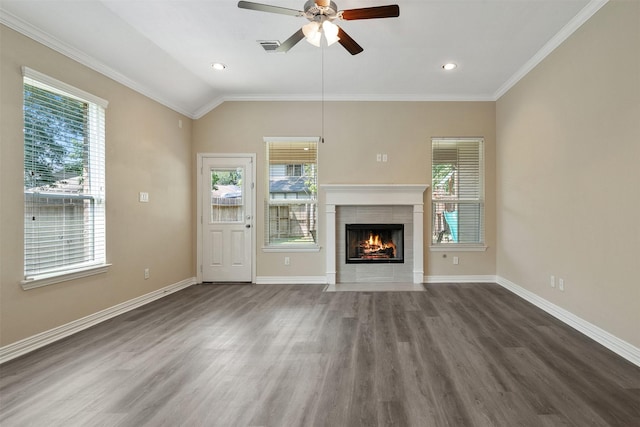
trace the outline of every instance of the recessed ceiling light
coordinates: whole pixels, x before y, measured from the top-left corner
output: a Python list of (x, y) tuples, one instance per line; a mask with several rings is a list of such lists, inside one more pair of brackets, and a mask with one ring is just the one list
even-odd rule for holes
[(221, 71), (227, 68), (227, 67), (225, 64), (221, 63), (213, 63), (212, 65), (213, 69), (218, 70), (216, 71)]
[(443, 69), (449, 71), (454, 69), (457, 68), (457, 64), (453, 63), (447, 63), (442, 66)]

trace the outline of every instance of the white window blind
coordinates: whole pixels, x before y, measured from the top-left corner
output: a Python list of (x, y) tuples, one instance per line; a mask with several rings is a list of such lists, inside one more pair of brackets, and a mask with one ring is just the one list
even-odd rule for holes
[(24, 121), (24, 273), (25, 281), (71, 273), (94, 266), (104, 265), (106, 260), (105, 235), (105, 110), (107, 102), (99, 98), (25, 67), (23, 71)]
[(319, 138), (265, 138), (268, 181), (268, 188), (266, 192), (265, 209), (266, 224), (265, 229), (265, 245), (274, 247), (279, 246), (290, 246), (311, 245), (315, 244), (317, 225), (317, 151)]
[(437, 139), (433, 138), (432, 146), (432, 245), (479, 245), (484, 244), (484, 173), (483, 142), (482, 138), (446, 139)]

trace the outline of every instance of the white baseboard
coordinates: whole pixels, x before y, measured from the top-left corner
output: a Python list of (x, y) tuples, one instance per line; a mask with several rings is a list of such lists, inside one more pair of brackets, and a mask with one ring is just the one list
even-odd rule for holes
[[(548, 313), (634, 364), (640, 367), (640, 349), (552, 303), (500, 276), (470, 276), (425, 276), (424, 283), (496, 283)], [(167, 295), (196, 284), (196, 279), (192, 277), (93, 314), (77, 320), (27, 338), (0, 348), (0, 364), (18, 357), (114, 317), (132, 310)], [(326, 276), (264, 276), (256, 278), (256, 284), (327, 284)]]
[(640, 367), (640, 349), (579, 317), (504, 278), (498, 276), (495, 282), (507, 289), (573, 328), (587, 336), (622, 357)]
[(196, 278), (192, 277), (149, 293), (100, 311), (82, 318), (32, 336), (0, 348), (0, 364), (13, 359), (88, 328), (102, 322), (146, 304), (170, 294), (196, 284)]
[(324, 276), (256, 276), (256, 284), (327, 284), (327, 277), (323, 275)]
[(439, 276), (424, 276), (424, 283), (496, 283), (497, 277), (494, 275), (448, 275), (446, 276), (443, 275)]

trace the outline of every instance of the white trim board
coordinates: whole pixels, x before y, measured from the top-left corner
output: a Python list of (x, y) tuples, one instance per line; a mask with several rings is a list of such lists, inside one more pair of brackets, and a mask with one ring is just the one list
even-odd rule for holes
[(596, 326), (566, 310), (554, 304), (502, 277), (497, 276), (496, 283), (512, 292), (566, 324), (602, 345), (637, 366), (640, 366), (640, 349), (627, 342)]
[(452, 275), (448, 276), (442, 275), (437, 276), (425, 276), (423, 282), (428, 284), (429, 283), (496, 283), (498, 278), (494, 275)]
[(175, 292), (196, 284), (196, 279), (192, 277), (116, 305), (87, 316), (38, 334), (32, 336), (0, 348), (0, 364), (16, 358), (93, 326), (161, 298)]
[[(582, 333), (635, 365), (640, 367), (640, 349), (569, 312), (508, 280), (499, 276), (473, 276), (425, 276), (425, 283), (496, 283), (558, 319), (564, 323)], [(0, 364), (13, 359), (116, 316), (124, 313), (172, 293), (196, 284), (195, 278), (189, 278), (177, 283), (117, 305), (80, 319), (0, 348)], [(260, 276), (256, 278), (256, 284), (326, 284), (326, 276)]]
[(526, 301), (532, 304), (605, 347), (620, 356), (640, 367), (640, 349), (562, 308), (502, 277), (498, 276), (475, 276), (471, 275), (465, 276), (446, 276), (425, 276), (424, 283), (495, 283), (510, 291)]

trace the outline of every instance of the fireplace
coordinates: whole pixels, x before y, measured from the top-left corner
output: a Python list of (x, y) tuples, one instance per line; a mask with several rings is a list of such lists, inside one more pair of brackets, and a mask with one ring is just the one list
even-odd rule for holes
[(346, 259), (346, 263), (404, 263), (404, 224), (345, 224)]
[[(424, 192), (429, 185), (423, 184), (321, 184), (320, 189), (325, 193), (325, 243), (322, 249), (326, 251), (326, 283), (335, 286), (338, 273), (337, 267), (341, 269), (340, 278), (343, 283), (348, 283), (372, 280), (394, 282), (413, 281), (413, 283), (422, 283), (424, 279), (423, 254)], [(368, 265), (364, 264), (342, 264), (337, 266), (337, 254), (346, 246), (338, 236), (345, 227), (336, 228), (336, 213), (345, 209), (359, 209), (368, 207), (375, 216), (371, 219), (351, 218), (341, 224), (354, 223), (372, 223), (376, 221), (383, 223), (404, 223), (406, 232), (405, 264), (392, 263)], [(394, 213), (397, 206), (408, 207), (408, 220), (398, 221), (393, 213), (389, 219), (383, 218), (377, 213), (378, 207), (391, 208)], [(405, 279), (395, 275), (395, 270), (401, 270), (409, 277)], [(390, 271), (394, 272), (383, 277), (379, 274)], [(341, 261), (345, 257), (340, 255)], [(338, 248), (337, 241), (341, 242)]]

